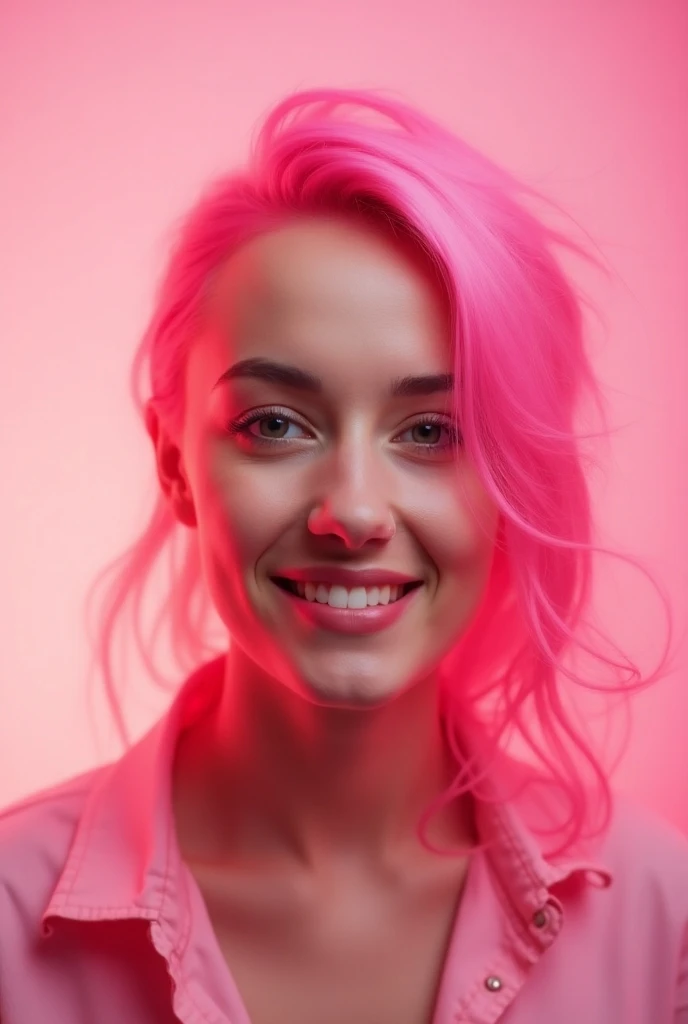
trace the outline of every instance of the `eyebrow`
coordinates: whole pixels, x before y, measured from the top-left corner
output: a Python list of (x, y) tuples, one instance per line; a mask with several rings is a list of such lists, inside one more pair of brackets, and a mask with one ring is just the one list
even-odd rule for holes
[[(241, 378), (246, 379), (255, 379), (284, 385), (292, 389), (313, 394), (320, 394), (325, 390), (322, 380), (314, 375), (297, 367), (256, 357), (240, 361), (234, 364), (223, 373), (214, 385), (213, 390), (224, 382)], [(427, 374), (393, 379), (390, 390), (393, 397), (426, 397), (439, 393), (447, 393), (453, 389), (454, 379), (452, 374)]]

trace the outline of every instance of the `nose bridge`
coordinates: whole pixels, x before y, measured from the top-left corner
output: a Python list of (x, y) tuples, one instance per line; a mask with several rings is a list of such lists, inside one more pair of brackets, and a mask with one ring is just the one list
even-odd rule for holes
[(319, 511), (317, 532), (337, 533), (351, 545), (357, 545), (371, 538), (381, 539), (390, 537), (394, 531), (394, 522), (390, 475), (381, 450), (360, 430), (333, 444), (316, 485)]
[(381, 453), (361, 431), (353, 432), (333, 448), (333, 473), (332, 486), (336, 489), (341, 488), (343, 494), (359, 495), (364, 498), (372, 499), (376, 489), (382, 490), (383, 463)]

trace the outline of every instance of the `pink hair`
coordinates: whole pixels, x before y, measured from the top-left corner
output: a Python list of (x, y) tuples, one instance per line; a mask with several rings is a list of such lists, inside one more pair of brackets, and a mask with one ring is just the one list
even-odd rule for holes
[[(565, 852), (584, 834), (604, 831), (612, 813), (612, 795), (606, 772), (566, 710), (559, 675), (584, 688), (601, 690), (566, 664), (565, 654), (584, 650), (619, 675), (620, 682), (608, 691), (628, 694), (657, 680), (665, 667), (669, 640), (658, 670), (644, 678), (631, 660), (611, 658), (582, 639), (583, 612), (591, 597), (593, 550), (591, 504), (584, 474), (583, 436), (574, 431), (574, 416), (585, 398), (604, 416), (601, 392), (584, 349), (582, 303), (552, 253), (556, 246), (591, 261), (587, 252), (529, 212), (526, 201), (543, 199), (460, 139), (408, 105), (373, 92), (322, 89), (297, 93), (280, 102), (261, 125), (246, 169), (216, 181), (185, 218), (162, 281), (155, 308), (132, 367), (132, 391), (142, 420), (151, 397), (173, 432), (182, 425), (185, 359), (203, 312), (209, 282), (229, 254), (248, 239), (301, 215), (338, 214), (365, 218), (414, 241), (439, 273), (451, 312), (457, 390), (456, 411), (468, 456), (502, 513), (492, 577), (479, 610), (447, 666), (441, 698), (448, 739), (460, 756), (459, 724), (479, 734), (494, 752), (513, 728), (546, 768), (543, 777), (567, 798), (571, 810), (555, 853)], [(152, 680), (169, 686), (155, 662), (155, 644), (165, 624), (176, 665), (184, 674), (218, 651), (208, 642), (207, 629), (213, 611), (203, 582), (195, 531), (181, 530), (161, 494), (139, 540), (99, 576), (93, 587), (106, 583), (94, 653), (121, 738), (129, 742), (112, 665), (117, 630), (132, 627), (136, 648)], [(143, 635), (142, 604), (155, 564), (168, 550), (170, 585), (152, 629)], [(475, 787), (475, 781), (459, 776), (443, 801)], [(525, 713), (530, 703), (543, 740), (535, 738)], [(590, 788), (575, 757), (592, 772)], [(595, 810), (602, 811), (597, 830), (590, 828)]]

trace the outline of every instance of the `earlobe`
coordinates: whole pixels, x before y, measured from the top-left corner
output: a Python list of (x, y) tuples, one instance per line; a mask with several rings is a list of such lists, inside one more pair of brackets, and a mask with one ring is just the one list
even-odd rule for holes
[(157, 442), (157, 438), (159, 421), (158, 414), (152, 399), (150, 399), (145, 403), (144, 416), (144, 420), (146, 429), (155, 446)]
[(193, 501), (188, 488), (184, 482), (179, 485), (175, 484), (169, 498), (176, 517), (180, 523), (190, 528), (194, 528), (198, 525)]
[(189, 527), (197, 527), (197, 521), (190, 488), (183, 467), (180, 449), (162, 425), (159, 414), (152, 400), (148, 400), (145, 409), (145, 425), (154, 447), (156, 466), (160, 486), (178, 521)]

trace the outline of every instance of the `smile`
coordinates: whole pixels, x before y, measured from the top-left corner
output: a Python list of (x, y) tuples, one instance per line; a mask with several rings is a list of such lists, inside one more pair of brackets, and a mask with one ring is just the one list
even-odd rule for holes
[(358, 586), (350, 588), (337, 584), (333, 584), (297, 581), (275, 576), (272, 581), (281, 588), (309, 602), (328, 605), (333, 608), (361, 610), (370, 607), (393, 604), (413, 589), (421, 585), (420, 581), (400, 585)]
[(422, 581), (390, 585), (345, 587), (341, 585), (292, 580), (281, 577), (272, 577), (271, 581), (282, 596), (291, 614), (308, 627), (339, 633), (366, 635), (387, 629), (403, 617), (423, 588)]

